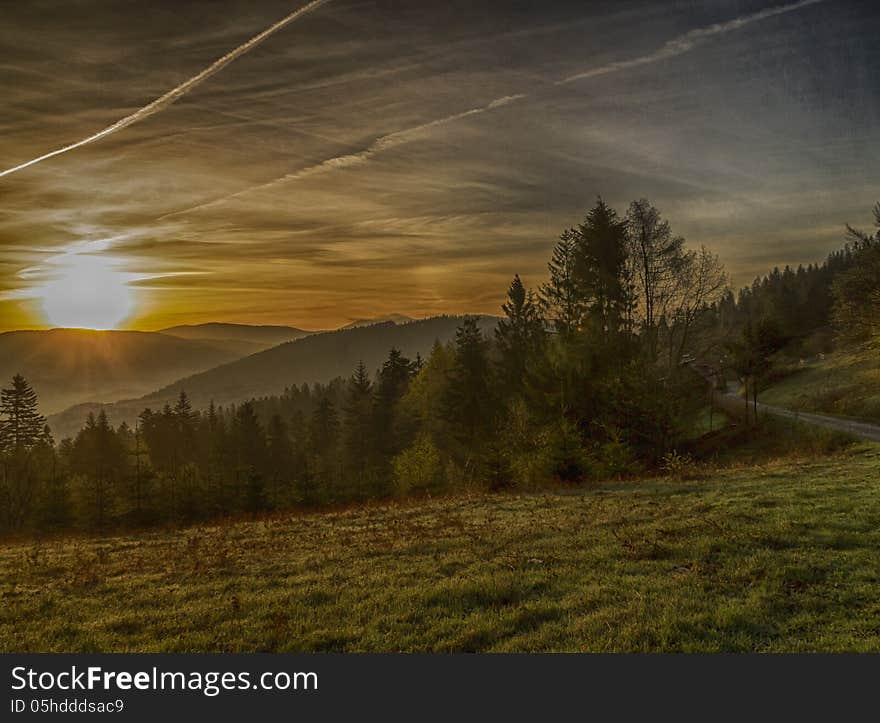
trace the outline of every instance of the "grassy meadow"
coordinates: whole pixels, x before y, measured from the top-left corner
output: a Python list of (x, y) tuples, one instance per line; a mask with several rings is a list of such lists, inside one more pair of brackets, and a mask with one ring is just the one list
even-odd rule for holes
[(4, 544), (0, 549), (0, 650), (7, 651), (865, 651), (880, 651), (880, 447), (864, 444), (825, 456), (792, 457), (695, 472), (686, 479), (660, 478), (620, 481), (539, 493), (479, 495), (372, 506), (344, 511), (105, 537)]
[(806, 412), (822, 413), (853, 418), (868, 422), (880, 423), (880, 349), (855, 350), (844, 350), (827, 355), (824, 359), (812, 361), (803, 368), (798, 369), (760, 394), (760, 401), (770, 404)]

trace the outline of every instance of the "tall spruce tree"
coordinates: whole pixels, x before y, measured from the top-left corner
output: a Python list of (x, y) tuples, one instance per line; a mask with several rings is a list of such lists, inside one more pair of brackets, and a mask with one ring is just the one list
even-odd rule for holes
[(508, 300), (501, 306), (506, 316), (499, 321), (495, 331), (495, 340), (498, 353), (498, 364), (500, 380), (504, 391), (508, 395), (517, 393), (523, 388), (529, 359), (539, 347), (543, 332), (543, 322), (538, 311), (533, 295), (527, 292), (517, 274), (510, 285), (508, 291)]
[(414, 370), (413, 363), (396, 348), (392, 348), (387, 359), (380, 370), (376, 387), (374, 412), (376, 443), (377, 450), (388, 460), (401, 449), (405, 442), (397, 425), (398, 415), (398, 403), (406, 392)]
[(373, 387), (365, 365), (362, 360), (348, 381), (343, 415), (342, 436), (342, 451), (346, 477), (350, 480), (351, 494), (356, 497), (363, 496), (367, 491), (366, 487), (372, 465), (374, 440), (372, 415), (373, 407)]
[(13, 377), (11, 387), (3, 389), (0, 393), (0, 452), (11, 453), (22, 450), (29, 450), (41, 442), (46, 424), (45, 418), (38, 413), (38, 396), (23, 376), (18, 373)]
[(625, 220), (620, 219), (616, 211), (599, 198), (578, 230), (575, 273), (578, 296), (588, 304), (593, 328), (600, 336), (615, 337), (621, 330), (631, 302), (631, 288), (629, 282), (627, 225)]
[(455, 358), (446, 400), (447, 415), (452, 423), (454, 432), (460, 444), (469, 451), (478, 450), (485, 442), (491, 427), (494, 409), (494, 401), (491, 387), (488, 345), (479, 328), (475, 317), (467, 317), (457, 331)]
[(557, 331), (563, 334), (575, 333), (581, 325), (586, 312), (586, 305), (578, 289), (577, 271), (578, 243), (579, 233), (574, 229), (568, 229), (562, 233), (559, 240), (553, 250), (551, 259), (548, 265), (549, 279), (540, 289), (540, 301), (542, 309), (547, 318), (552, 321)]
[(267, 431), (266, 464), (269, 477), (270, 489), (270, 498), (273, 506), (277, 507), (289, 498), (294, 474), (294, 449), (287, 424), (279, 414), (273, 414), (270, 420)]

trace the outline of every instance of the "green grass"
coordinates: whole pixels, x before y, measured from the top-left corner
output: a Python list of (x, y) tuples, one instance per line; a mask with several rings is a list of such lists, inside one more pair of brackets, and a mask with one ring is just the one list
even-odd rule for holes
[(535, 494), (460, 497), (269, 520), (108, 537), (7, 544), (0, 548), (0, 651), (879, 651), (880, 639), (880, 446), (862, 445), (826, 458), (786, 460), (699, 473), (691, 480), (651, 479)]
[(824, 360), (814, 362), (796, 371), (760, 394), (759, 400), (769, 404), (810, 412), (824, 413), (880, 423), (880, 351), (872, 349), (859, 351), (843, 351), (828, 355)]
[(707, 434), (718, 431), (726, 427), (729, 423), (729, 418), (722, 410), (710, 408), (708, 405), (699, 410), (693, 421), (691, 429), (687, 437), (687, 441), (695, 440), (700, 438)]

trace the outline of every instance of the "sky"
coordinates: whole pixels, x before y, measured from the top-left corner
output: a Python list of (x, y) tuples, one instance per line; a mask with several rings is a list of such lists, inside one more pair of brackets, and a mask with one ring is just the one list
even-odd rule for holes
[[(880, 4), (842, 0), (763, 0), (542, 2), (470, 0), (325, 0), (309, 5), (301, 0), (22, 0), (4, 5), (0, 33), (0, 330), (66, 325), (119, 326), (140, 329), (216, 321), (331, 328), (359, 318), (388, 314), (497, 313), (512, 274), (537, 287), (559, 232), (579, 222), (599, 195), (622, 213), (632, 199), (648, 197), (687, 241), (718, 253), (736, 287), (777, 265), (816, 262), (844, 242), (844, 224), (867, 226), (880, 191), (877, 163), (880, 144)], [(247, 44), (285, 18), (287, 23)]]

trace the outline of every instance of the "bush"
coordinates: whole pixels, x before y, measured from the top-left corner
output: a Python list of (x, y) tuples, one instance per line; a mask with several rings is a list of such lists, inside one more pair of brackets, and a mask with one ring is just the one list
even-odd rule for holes
[(534, 442), (530, 449), (523, 450), (511, 459), (510, 464), (511, 475), (516, 485), (525, 488), (536, 488), (550, 481), (577, 483), (593, 475), (595, 466), (588, 452), (584, 447), (579, 431), (570, 423), (565, 421), (561, 424), (539, 429), (534, 436)]
[(637, 475), (644, 471), (644, 466), (639, 460), (630, 445), (615, 435), (598, 446), (597, 451), (598, 462), (602, 472), (602, 476), (622, 478)]
[(694, 475), (696, 467), (694, 459), (688, 454), (680, 454), (674, 450), (663, 455), (661, 466), (664, 472), (671, 477), (678, 479), (686, 479), (690, 478)]
[(403, 496), (417, 492), (427, 492), (441, 488), (443, 481), (443, 466), (439, 451), (431, 438), (426, 435), (422, 435), (414, 441), (412, 445), (396, 456), (392, 461), (395, 494)]

